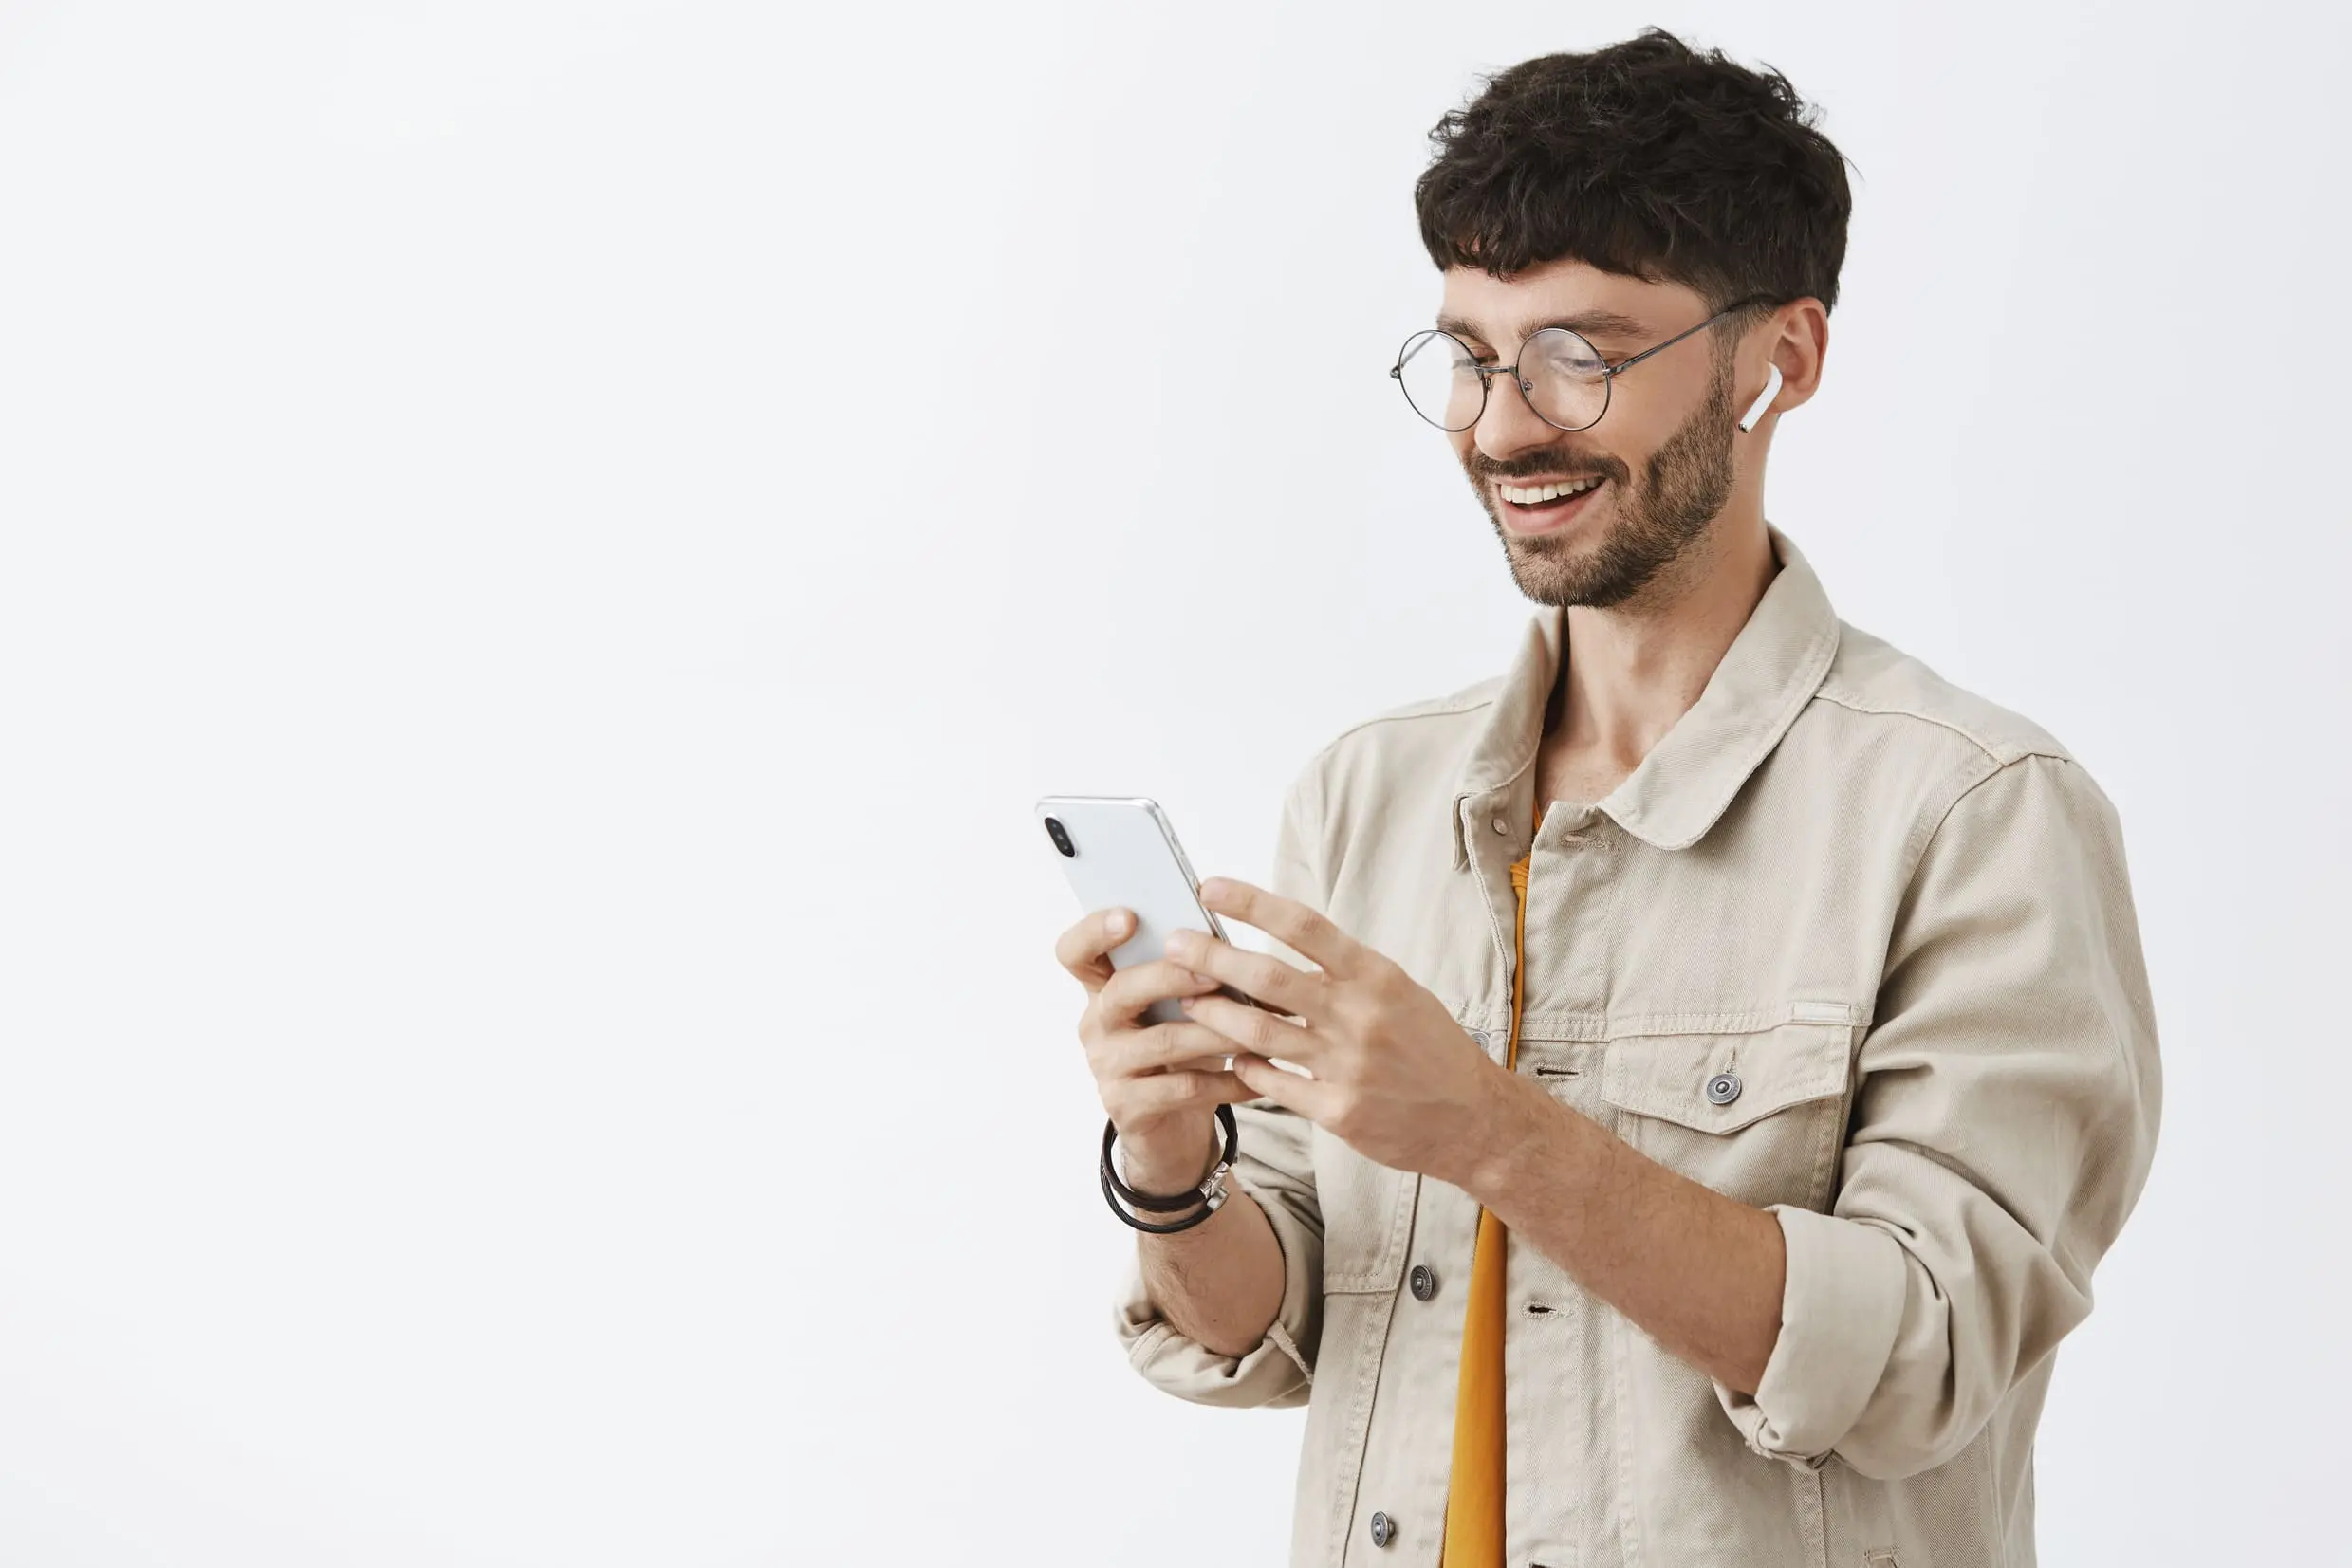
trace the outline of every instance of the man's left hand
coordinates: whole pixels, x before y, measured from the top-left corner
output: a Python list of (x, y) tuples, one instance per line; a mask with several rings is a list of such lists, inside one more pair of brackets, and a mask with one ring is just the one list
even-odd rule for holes
[[(1183, 1004), (1193, 1019), (1234, 1042), (1233, 1073), (1252, 1091), (1310, 1119), (1376, 1163), (1469, 1187), (1482, 1159), (1518, 1133), (1512, 1119), (1525, 1114), (1518, 1081), (1485, 1054), (1440, 1001), (1390, 959), (1348, 935), (1318, 911), (1233, 878), (1213, 878), (1200, 885), (1202, 903), (1216, 914), (1262, 930), (1321, 967), (1318, 974), (1192, 931), (1171, 934), (1167, 956), (1199, 974), (1225, 983), (1278, 1012), (1262, 1011), (1222, 996), (1199, 995)], [(1269, 1056), (1307, 1070), (1307, 1079), (1269, 1064)]]

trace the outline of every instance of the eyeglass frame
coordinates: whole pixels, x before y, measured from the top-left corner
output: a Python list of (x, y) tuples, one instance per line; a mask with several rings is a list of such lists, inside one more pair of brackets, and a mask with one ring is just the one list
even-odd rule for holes
[[(1531, 414), (1552, 429), (1572, 433), (1594, 428), (1605, 415), (1612, 404), (1614, 380), (1622, 371), (1676, 343), (1707, 329), (1754, 304), (1775, 303), (1771, 295), (1750, 295), (1724, 308), (1692, 327), (1610, 365), (1588, 338), (1569, 327), (1543, 326), (1523, 341), (1519, 359), (1524, 361), (1527, 346), (1546, 332), (1559, 332), (1579, 340), (1602, 366), (1602, 408), (1592, 420), (1582, 426), (1570, 427), (1556, 424), (1536, 408), (1531, 397), (1531, 384), (1519, 375), (1519, 364), (1489, 366), (1479, 364), (1467, 344), (1444, 327), (1422, 329), (1408, 336), (1389, 374), (1406, 397), (1409, 408), (1426, 422), (1452, 434), (1477, 428), (1491, 398), (1491, 378), (1509, 373)], [(1431, 336), (1445, 336), (1469, 355), (1469, 365), (1480, 378), (1481, 400), (1478, 412), (1467, 425), (1448, 427), (1423, 414), (1402, 386), (1402, 373), (1406, 349), (1417, 340)]]

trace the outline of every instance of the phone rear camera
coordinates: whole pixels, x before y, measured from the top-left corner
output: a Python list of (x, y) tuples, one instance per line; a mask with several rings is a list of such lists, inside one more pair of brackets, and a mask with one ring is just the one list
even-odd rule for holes
[(1065, 858), (1075, 858), (1077, 852), (1067, 832), (1058, 819), (1049, 816), (1044, 819), (1046, 829), (1059, 852)]

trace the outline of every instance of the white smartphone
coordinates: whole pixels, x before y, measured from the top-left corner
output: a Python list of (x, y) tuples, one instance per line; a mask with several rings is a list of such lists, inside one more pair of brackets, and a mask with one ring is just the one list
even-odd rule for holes
[[(1120, 906), (1137, 915), (1135, 933), (1108, 955), (1115, 970), (1161, 958), (1168, 935), (1176, 929), (1203, 930), (1222, 939), (1226, 933), (1214, 914), (1200, 905), (1195, 876), (1163, 810), (1149, 798), (1054, 796), (1038, 800), (1034, 811), (1085, 912)], [(1148, 1022), (1176, 1021), (1185, 1017), (1174, 999), (1154, 1003), (1141, 1017)], [(1222, 992), (1251, 1006), (1257, 1005), (1228, 986)]]

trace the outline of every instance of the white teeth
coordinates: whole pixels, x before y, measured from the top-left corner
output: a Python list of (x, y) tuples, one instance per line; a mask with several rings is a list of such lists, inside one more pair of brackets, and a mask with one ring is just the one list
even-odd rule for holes
[(1525, 489), (1505, 485), (1497, 487), (1504, 498), (1517, 505), (1534, 505), (1561, 497), (1579, 493), (1596, 487), (1602, 481), (1596, 478), (1565, 484), (1552, 484), (1531, 489)]

